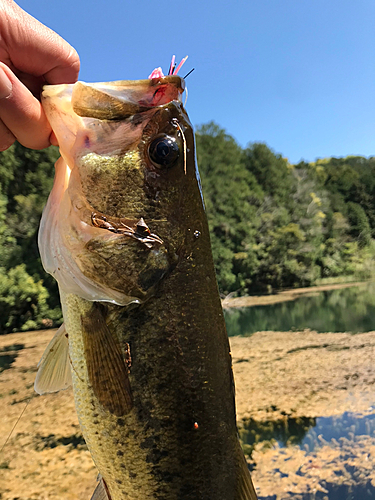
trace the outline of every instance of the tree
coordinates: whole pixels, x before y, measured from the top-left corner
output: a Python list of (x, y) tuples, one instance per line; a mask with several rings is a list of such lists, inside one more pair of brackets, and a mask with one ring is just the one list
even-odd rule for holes
[(0, 334), (24, 328), (26, 324), (28, 329), (56, 325), (62, 320), (56, 283), (42, 268), (37, 245), (37, 233), (42, 210), (52, 186), (54, 173), (54, 162), (58, 156), (57, 148), (52, 148), (42, 151), (29, 150), (16, 143), (0, 155), (0, 309), (3, 317), (0, 321)]
[(223, 294), (240, 289), (247, 290), (251, 282), (251, 277), (258, 264), (254, 249), (256, 232), (260, 221), (257, 215), (257, 210), (263, 200), (263, 192), (253, 175), (244, 166), (242, 150), (235, 140), (217, 125), (212, 122), (199, 128), (196, 135), (198, 163), (201, 174), (202, 184), (211, 235), (213, 253), (219, 286)]
[(244, 150), (244, 161), (246, 168), (255, 178), (265, 193), (269, 196), (277, 203), (287, 204), (290, 200), (290, 194), (293, 188), (294, 180), (291, 174), (292, 166), (279, 154), (275, 154), (265, 143), (252, 143)]
[(362, 248), (365, 246), (370, 244), (371, 238), (371, 230), (369, 222), (366, 214), (362, 206), (356, 203), (350, 202), (347, 205), (347, 210), (350, 227), (350, 233), (353, 237), (357, 239), (360, 247)]

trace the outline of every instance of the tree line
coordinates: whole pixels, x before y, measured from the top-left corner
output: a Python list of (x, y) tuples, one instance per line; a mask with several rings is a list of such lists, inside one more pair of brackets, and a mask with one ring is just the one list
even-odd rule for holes
[[(268, 293), (285, 287), (308, 286), (321, 281), (343, 277), (361, 279), (369, 278), (373, 275), (375, 250), (375, 158), (352, 156), (344, 158), (330, 158), (310, 163), (304, 162), (294, 165), (263, 143), (254, 143), (242, 149), (232, 137), (216, 124), (212, 122), (199, 127), (196, 133), (198, 161), (211, 236), (213, 252), (219, 287), (222, 294), (243, 294)], [(9, 332), (57, 326), (62, 320), (56, 283), (41, 267), (37, 246), (37, 231), (42, 210), (53, 183), (54, 163), (59, 155), (56, 147), (41, 151), (29, 150), (16, 143), (5, 152), (0, 153), (0, 334)]]
[(224, 295), (232, 292), (245, 294), (266, 293), (284, 288), (308, 286), (321, 281), (345, 276), (361, 279), (370, 278), (374, 271), (375, 248), (373, 239), (375, 235), (375, 158), (354, 157), (321, 159), (311, 163), (303, 162), (293, 165), (280, 155), (274, 153), (265, 143), (253, 143), (243, 150), (234, 139), (216, 124), (210, 123), (200, 127), (197, 132), (197, 154), (208, 217), (219, 288)]

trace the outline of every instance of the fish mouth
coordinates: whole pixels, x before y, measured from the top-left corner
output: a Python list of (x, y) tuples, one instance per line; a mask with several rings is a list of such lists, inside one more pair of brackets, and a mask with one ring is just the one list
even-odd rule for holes
[(74, 84), (48, 85), (43, 87), (42, 100), (48, 115), (48, 101), (53, 101), (55, 112), (59, 108), (67, 108), (67, 102), (70, 101), (74, 113), (81, 117), (92, 118), (103, 120), (123, 120), (133, 115), (150, 109), (154, 107), (164, 105), (174, 100), (181, 101), (181, 97), (185, 89), (185, 82), (180, 76), (165, 76), (165, 77), (141, 80), (129, 80), (95, 83), (87, 83), (79, 81)]
[[(182, 102), (182, 97), (185, 87), (185, 82), (181, 77), (174, 75), (144, 80), (129, 80), (95, 83), (86, 83), (79, 81), (74, 84), (48, 85), (43, 88), (42, 97), (42, 105), (56, 137), (62, 155), (69, 165), (73, 165), (77, 157), (83, 150), (88, 149), (94, 152), (111, 156), (125, 151), (134, 147), (139, 140), (143, 129), (157, 108), (167, 105), (173, 101)], [(114, 133), (114, 127), (118, 133)]]
[(181, 96), (185, 88), (185, 84), (184, 80), (177, 76), (169, 76), (160, 78), (148, 80), (109, 82), (105, 84), (95, 84), (95, 86), (78, 82), (74, 85), (72, 93), (72, 103), (73, 111), (78, 115), (82, 117), (95, 118), (103, 120), (123, 120), (135, 115), (146, 111), (157, 106), (165, 105), (174, 100), (181, 100)]

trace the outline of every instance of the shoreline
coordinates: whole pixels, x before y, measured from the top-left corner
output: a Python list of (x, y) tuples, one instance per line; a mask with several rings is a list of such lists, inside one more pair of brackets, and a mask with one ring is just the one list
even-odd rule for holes
[[(359, 333), (320, 333), (310, 330), (293, 332), (258, 332), (250, 337), (230, 337), (236, 391), (238, 427), (241, 437), (254, 436), (251, 458), (247, 457), (249, 465), (254, 468), (253, 478), (260, 500), (321, 500), (332, 491), (331, 500), (342, 499), (335, 493), (360, 488), (357, 498), (362, 498), (361, 492), (375, 489), (375, 431), (366, 434), (353, 430), (351, 439), (324, 440), (322, 436), (316, 436), (317, 448), (311, 449), (290, 445), (282, 448), (270, 433), (270, 429), (278, 428), (292, 431), (292, 425), (310, 427), (317, 417), (339, 417), (348, 411), (368, 420), (368, 427), (375, 418), (375, 367), (373, 361), (375, 353), (375, 332)], [(38, 362), (55, 329), (11, 334), (0, 337), (0, 354), (2, 361), (0, 383), (0, 396), (3, 408), (0, 430), (0, 448), (5, 441), (29, 400), (25, 413), (19, 421), (2, 453), (0, 465), (3, 480), (0, 490), (2, 500), (36, 500), (40, 498), (55, 500), (77, 500), (90, 497), (96, 486), (97, 471), (81, 435), (71, 389), (41, 396), (34, 394), (33, 387)]]
[(222, 301), (222, 305), (223, 309), (239, 308), (266, 305), (270, 305), (295, 300), (304, 295), (315, 294), (320, 292), (368, 285), (370, 283), (374, 280), (366, 280), (368, 281), (351, 282), (313, 286), (311, 287), (305, 287), (280, 291), (274, 294), (266, 295), (237, 297), (233, 298), (229, 296), (225, 297)]
[[(373, 362), (375, 351), (375, 331), (353, 334), (349, 332), (334, 333), (330, 332), (322, 333), (307, 329), (294, 332), (258, 332), (249, 337), (230, 337), (236, 389), (237, 411), (239, 431), (248, 454), (248, 463), (252, 467), (254, 484), (260, 500), (331, 500), (375, 498), (375, 380), (375, 367)], [(324, 430), (315, 427), (320, 417), (331, 420), (329, 427)], [(346, 415), (351, 415), (350, 423), (345, 423)], [(309, 438), (304, 440), (308, 431)]]

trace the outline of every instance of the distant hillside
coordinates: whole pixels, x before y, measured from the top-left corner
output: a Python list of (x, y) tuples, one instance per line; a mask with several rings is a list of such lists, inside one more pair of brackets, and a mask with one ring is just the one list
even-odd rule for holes
[(265, 143), (254, 143), (243, 149), (222, 129), (213, 122), (200, 127), (197, 132), (197, 145), (198, 159), (211, 233), (213, 250), (219, 286), (223, 294), (238, 291), (242, 294), (269, 291), (286, 287), (308, 286), (322, 279), (346, 276), (356, 277), (360, 279), (368, 278), (374, 273), (375, 199), (375, 158), (354, 157), (325, 159), (310, 163), (291, 164), (279, 154), (275, 154)]

